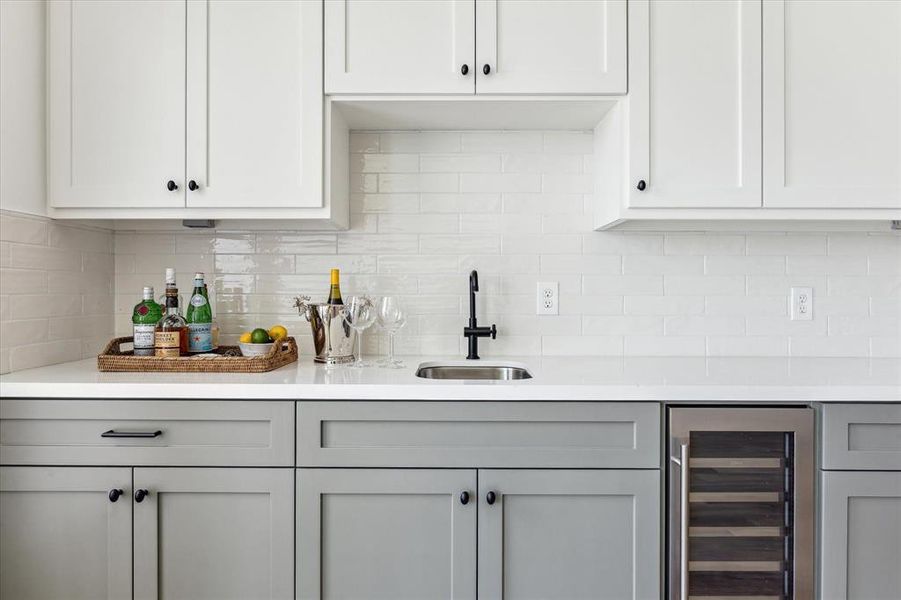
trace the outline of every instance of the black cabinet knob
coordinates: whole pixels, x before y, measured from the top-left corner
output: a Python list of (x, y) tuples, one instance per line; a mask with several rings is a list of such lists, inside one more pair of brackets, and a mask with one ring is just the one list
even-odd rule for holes
[(465, 505), (468, 504), (470, 499), (470, 495), (468, 491), (463, 491), (460, 495), (460, 500), (461, 504)]
[(188, 189), (191, 191), (195, 191), (200, 188), (199, 187), (195, 180), (190, 180), (188, 183)]
[(167, 189), (170, 191), (174, 191), (178, 189), (178, 187), (174, 181), (173, 180), (169, 180), (166, 185)]
[(467, 64), (463, 64), (461, 68), (461, 74), (465, 76), (468, 74), (469, 70), (469, 68)]
[(493, 491), (489, 491), (486, 495), (486, 500), (489, 505), (493, 505), (495, 503), (496, 499), (496, 493)]
[(637, 188), (640, 192), (645, 190), (647, 186), (645, 180), (639, 180), (637, 184)]
[(148, 490), (143, 489), (136, 490), (134, 498), (137, 503), (141, 503), (149, 494)]
[(111, 490), (110, 490), (108, 495), (110, 502), (116, 502), (123, 493), (123, 489), (113, 489)]
[(490, 64), (485, 64), (482, 70), (484, 75), (488, 75), (490, 73), (491, 69), (489, 65)]

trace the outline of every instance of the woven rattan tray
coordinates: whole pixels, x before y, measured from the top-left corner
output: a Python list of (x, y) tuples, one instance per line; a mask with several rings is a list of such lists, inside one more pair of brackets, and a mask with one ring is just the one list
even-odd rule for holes
[(102, 372), (181, 372), (214, 373), (261, 373), (273, 370), (296, 361), (298, 357), (298, 348), (294, 337), (289, 337), (280, 342), (275, 342), (271, 351), (266, 355), (251, 357), (241, 356), (239, 346), (221, 346), (215, 353), (219, 356), (173, 357), (135, 356), (131, 350), (123, 350), (122, 346), (133, 342), (133, 337), (120, 337), (110, 341), (97, 359), (98, 370)]

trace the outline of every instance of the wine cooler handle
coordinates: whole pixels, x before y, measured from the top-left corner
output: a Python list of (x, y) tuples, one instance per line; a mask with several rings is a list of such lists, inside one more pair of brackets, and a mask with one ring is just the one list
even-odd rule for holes
[(689, 482), (689, 441), (682, 441), (680, 445), (680, 457), (671, 457), (672, 461), (679, 466), (679, 483), (680, 503), (679, 526), (679, 542), (680, 554), (679, 567), (680, 579), (679, 583), (680, 589), (679, 600), (689, 600), (689, 594)]

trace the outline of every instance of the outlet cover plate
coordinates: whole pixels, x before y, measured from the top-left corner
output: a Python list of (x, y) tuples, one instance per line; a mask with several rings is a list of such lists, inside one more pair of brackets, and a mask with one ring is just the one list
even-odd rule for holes
[(809, 287), (791, 287), (791, 320), (795, 320), (808, 321), (813, 319), (813, 289)]
[(559, 287), (558, 282), (538, 282), (537, 287), (536, 304), (536, 315), (559, 315)]

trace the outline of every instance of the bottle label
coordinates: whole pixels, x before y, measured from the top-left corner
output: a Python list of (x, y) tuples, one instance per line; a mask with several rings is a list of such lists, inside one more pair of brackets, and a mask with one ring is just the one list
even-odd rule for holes
[(135, 349), (147, 349), (154, 348), (155, 344), (155, 325), (149, 324), (135, 324), (133, 327), (133, 344)]
[(193, 353), (200, 352), (209, 352), (213, 350), (212, 335), (212, 328), (211, 323), (190, 323), (188, 326), (189, 337), (188, 342), (188, 351)]
[(155, 338), (156, 356), (161, 357), (176, 357), (180, 356), (180, 343), (178, 331), (163, 331), (155, 333)]
[(207, 302), (206, 298), (200, 294), (196, 294), (192, 296), (190, 301), (192, 306), (196, 308), (199, 307), (204, 306)]

